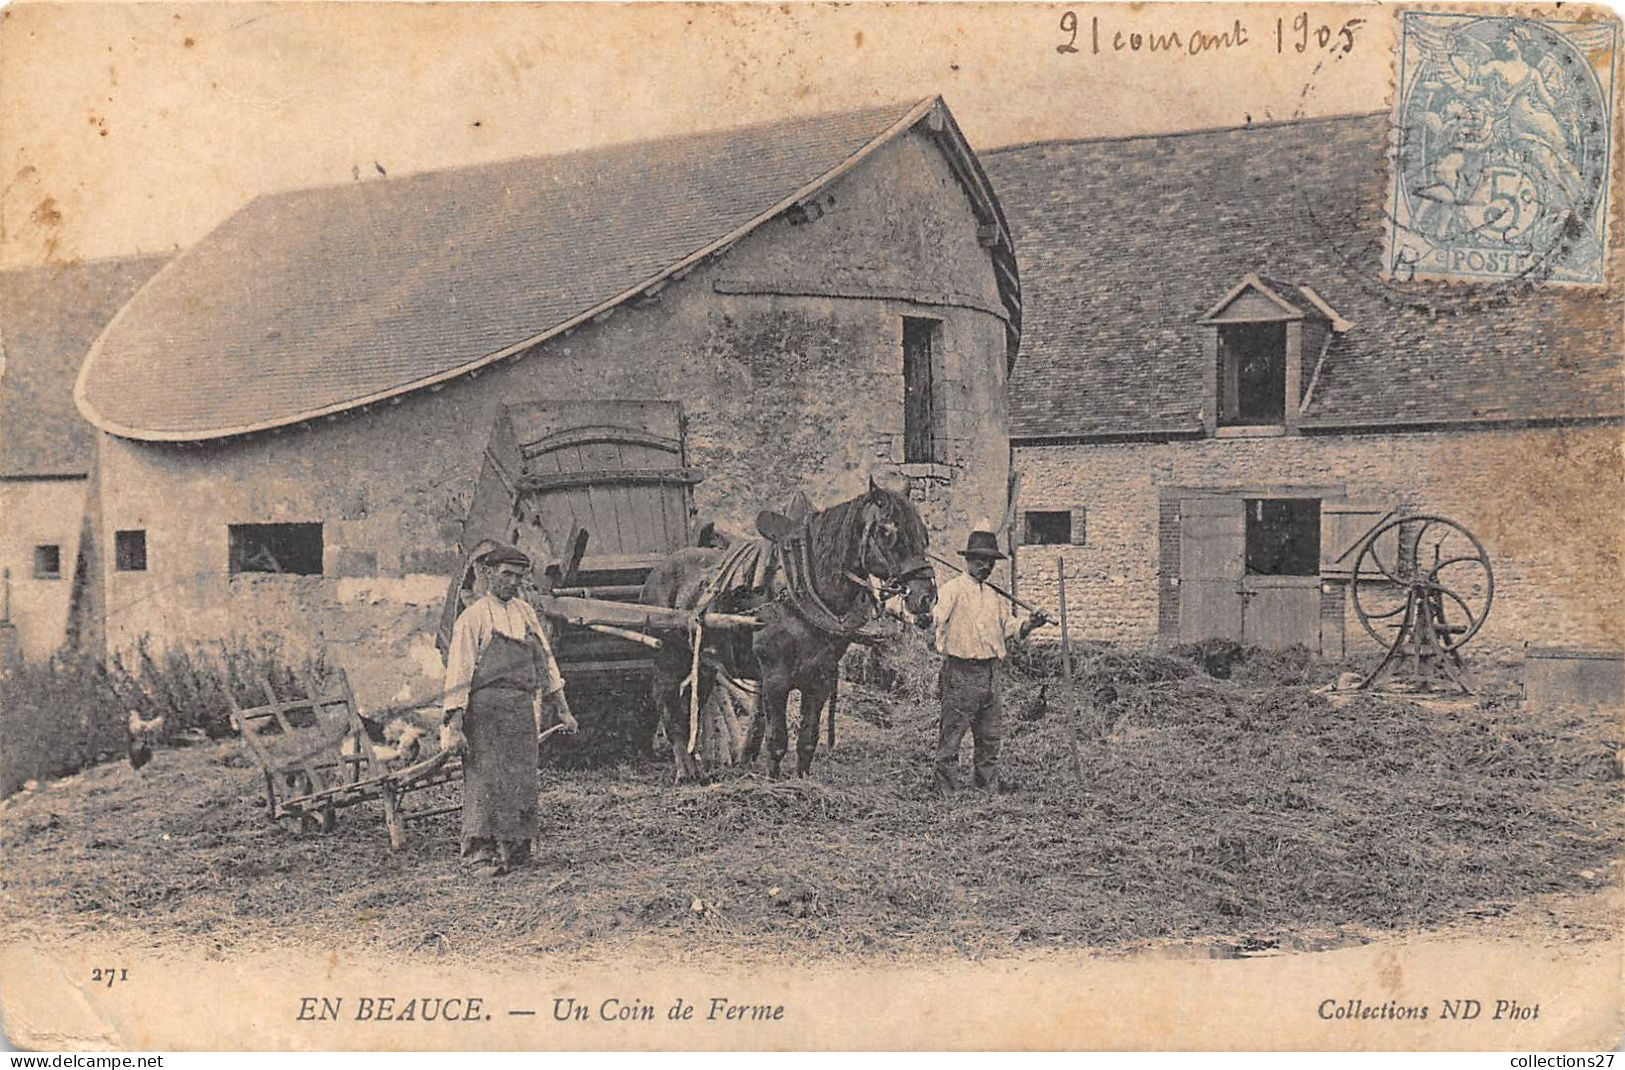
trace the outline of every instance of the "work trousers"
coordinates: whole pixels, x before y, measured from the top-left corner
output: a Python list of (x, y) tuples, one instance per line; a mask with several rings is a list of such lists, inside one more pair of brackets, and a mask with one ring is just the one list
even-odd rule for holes
[(958, 772), (959, 749), (967, 729), (972, 733), (974, 742), (974, 784), (980, 788), (996, 792), (999, 785), (998, 760), (1004, 730), (999, 660), (994, 658), (974, 660), (945, 657), (939, 679), (941, 717), (935, 759), (935, 788), (940, 793), (949, 793), (962, 787)]

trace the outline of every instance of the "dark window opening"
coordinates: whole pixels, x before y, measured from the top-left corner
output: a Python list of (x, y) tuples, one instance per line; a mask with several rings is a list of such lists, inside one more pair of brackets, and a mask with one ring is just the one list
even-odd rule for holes
[(1256, 575), (1313, 576), (1319, 575), (1320, 539), (1320, 502), (1315, 499), (1247, 499), (1245, 533), (1246, 573)]
[(1026, 511), (1025, 516), (1025, 543), (1035, 545), (1065, 545), (1073, 542), (1073, 513), (1069, 510), (1063, 511)]
[(322, 575), (323, 540), (321, 523), (284, 523), (280, 524), (238, 524), (229, 526), (229, 567), (231, 573), (283, 573), (305, 575)]
[(51, 545), (37, 545), (34, 549), (34, 577), (38, 579), (61, 579), (61, 558), (60, 545)]
[(1220, 425), (1282, 424), (1285, 415), (1286, 327), (1280, 323), (1226, 325), (1219, 328), (1218, 362), (1219, 400), (1218, 421)]
[(940, 322), (932, 319), (903, 317), (904, 424), (904, 461), (908, 463), (928, 463), (940, 460), (936, 421), (933, 375), (934, 355), (940, 330)]
[(145, 571), (147, 567), (147, 550), (145, 529), (115, 531), (115, 570), (120, 571)]

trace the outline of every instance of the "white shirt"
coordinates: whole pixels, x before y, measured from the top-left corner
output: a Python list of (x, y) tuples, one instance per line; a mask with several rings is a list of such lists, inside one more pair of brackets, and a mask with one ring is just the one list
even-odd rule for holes
[(978, 583), (968, 574), (959, 574), (940, 588), (936, 614), (936, 645), (939, 653), (957, 658), (968, 659), (1005, 658), (1007, 639), (1017, 637), (1027, 617), (1012, 615), (1009, 602), (985, 583)]
[(498, 634), (523, 642), (529, 633), (537, 636), (546, 654), (543, 680), (539, 689), (539, 694), (550, 694), (564, 688), (565, 683), (558, 669), (546, 634), (532, 606), (517, 595), (505, 603), (488, 592), (464, 610), (456, 620), (448, 651), (445, 692), (443, 708), (448, 712), (466, 708), (469, 700), (469, 690), (477, 663), (493, 636)]

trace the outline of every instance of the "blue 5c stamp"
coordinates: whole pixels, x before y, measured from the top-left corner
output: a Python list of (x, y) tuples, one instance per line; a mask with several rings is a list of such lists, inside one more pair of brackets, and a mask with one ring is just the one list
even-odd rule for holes
[(1619, 24), (1609, 17), (1583, 21), (1444, 13), (1401, 13), (1395, 122), (1396, 148), (1385, 267), (1389, 280), (1438, 279), (1473, 282), (1520, 279), (1578, 284), (1604, 284), (1607, 259), (1609, 184), (1613, 132), (1614, 76)]

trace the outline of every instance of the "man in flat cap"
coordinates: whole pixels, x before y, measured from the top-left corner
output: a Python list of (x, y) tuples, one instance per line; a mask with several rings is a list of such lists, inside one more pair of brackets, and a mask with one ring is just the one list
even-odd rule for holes
[(531, 566), (528, 557), (514, 546), (500, 545), (479, 559), (488, 572), (488, 592), (468, 606), (456, 619), (448, 651), (444, 706), (447, 743), (464, 746), (461, 856), (465, 865), (484, 875), (496, 876), (526, 862), (538, 830), (538, 709), (550, 705), (567, 733), (578, 727), (564, 695), (564, 686), (543, 627), (530, 604), (516, 595)]
[(951, 579), (940, 589), (936, 612), (936, 649), (944, 658), (939, 680), (941, 716), (935, 759), (934, 785), (939, 794), (948, 794), (961, 787), (958, 771), (960, 745), (968, 728), (974, 739), (974, 784), (992, 793), (1002, 789), (997, 764), (1004, 731), (1000, 672), (1009, 639), (1022, 639), (1048, 620), (1041, 612), (1017, 617), (1010, 602), (987, 584), (996, 561), (1005, 558), (991, 530), (973, 530), (961, 555), (966, 559), (966, 572)]

